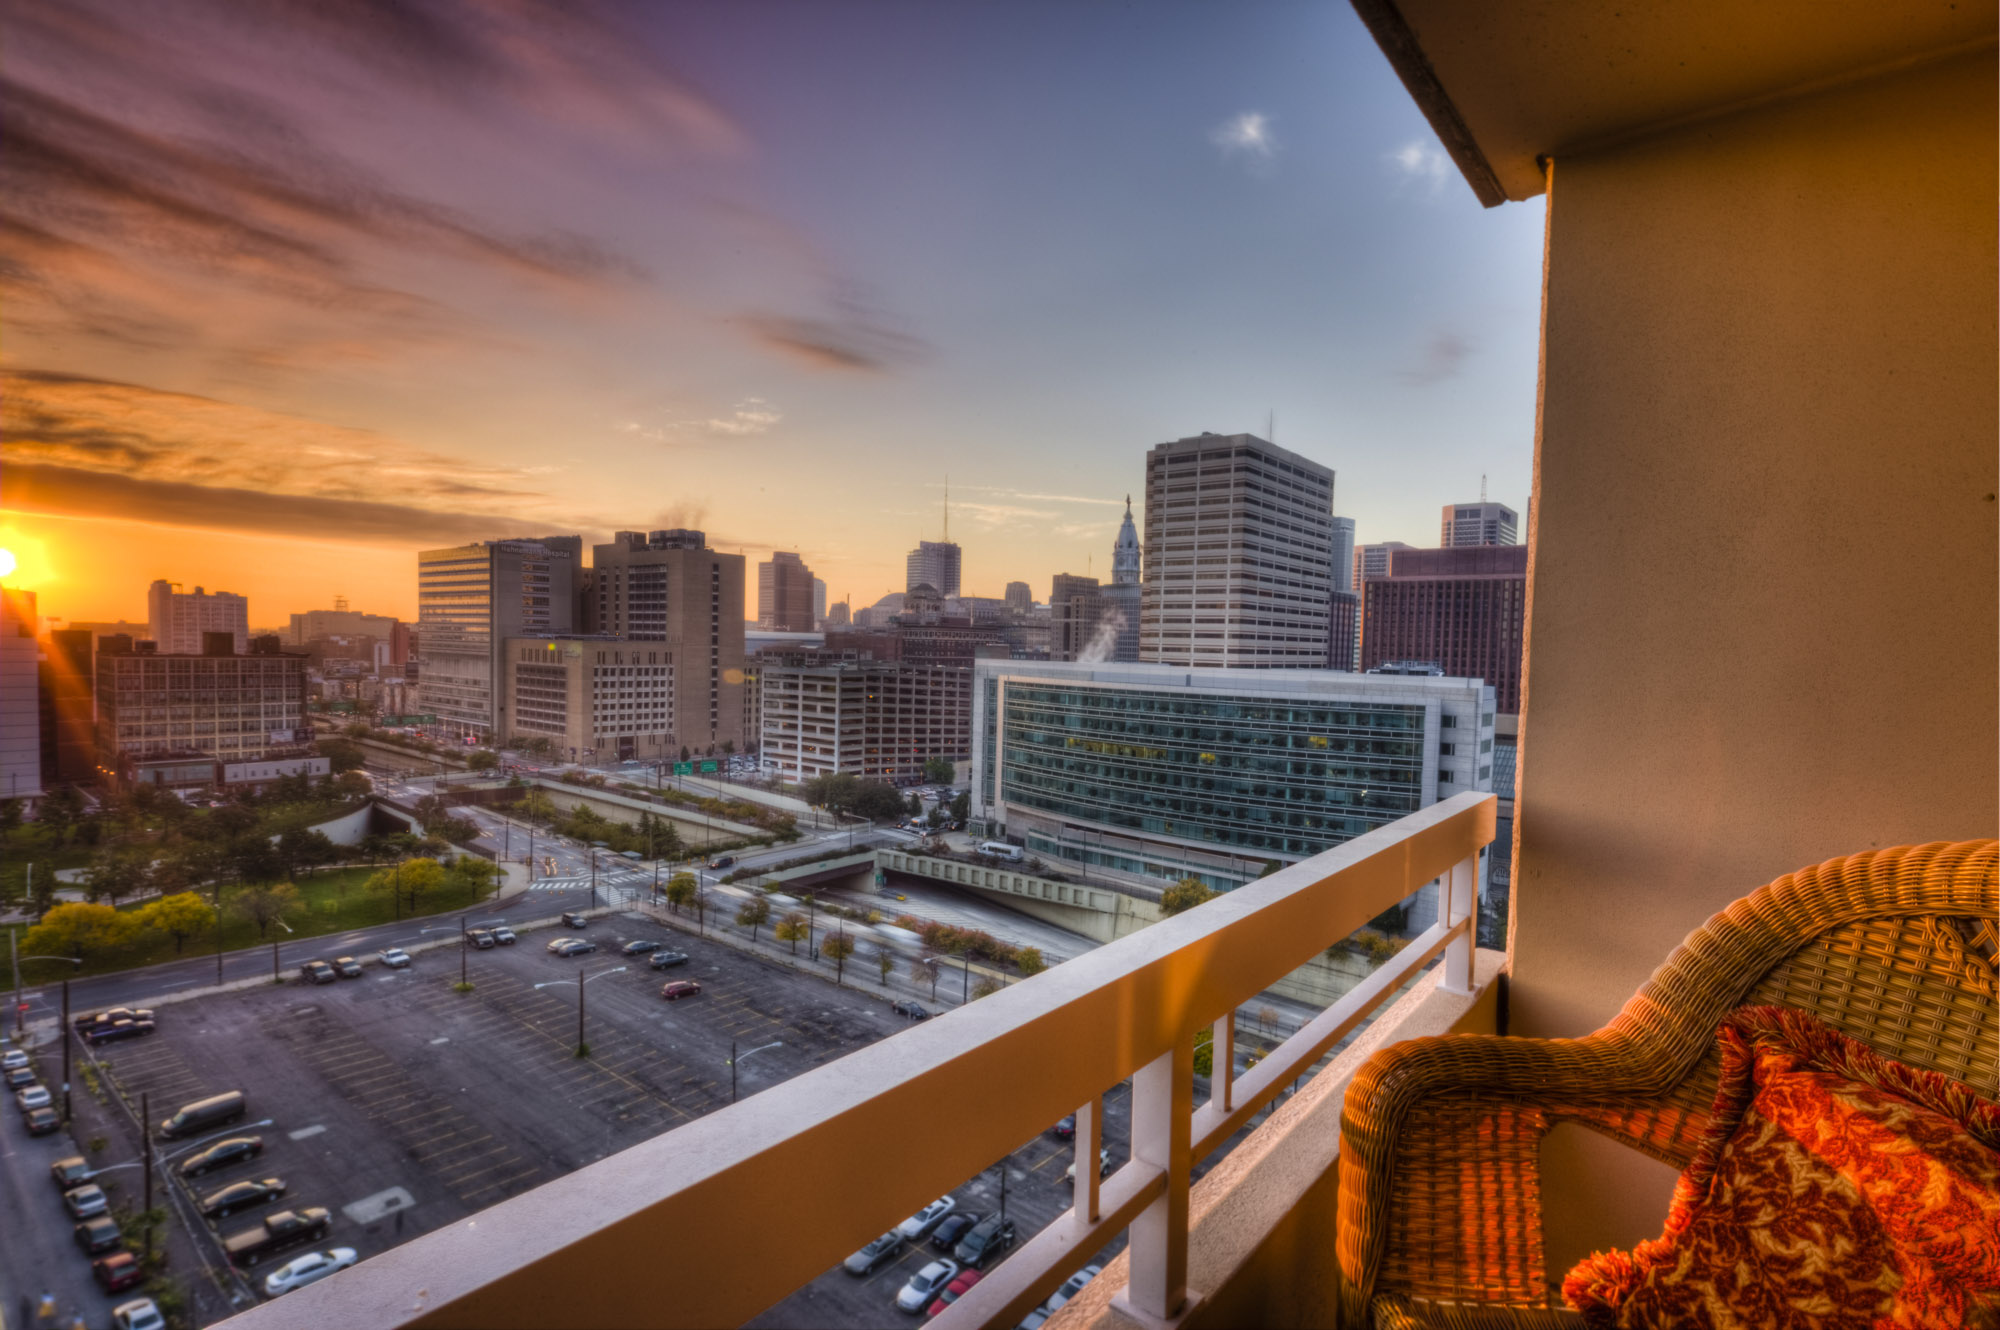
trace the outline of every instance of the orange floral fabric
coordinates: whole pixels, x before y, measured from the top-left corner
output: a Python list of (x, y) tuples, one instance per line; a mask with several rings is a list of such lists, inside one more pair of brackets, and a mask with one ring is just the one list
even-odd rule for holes
[(1647, 1327), (1711, 1327), (1715, 1330), (1846, 1330), (1850, 1327), (1950, 1329), (1993, 1322), (2000, 1300), (2000, 1108), (1958, 1081), (1886, 1059), (1799, 1010), (1765, 1007), (1737, 1010), (1720, 1027), (1722, 1070), (1709, 1130), (1677, 1186), (1665, 1232), (1631, 1251), (1593, 1254), (1570, 1271), (1563, 1284), (1564, 1299), (1596, 1330), (1640, 1330)]

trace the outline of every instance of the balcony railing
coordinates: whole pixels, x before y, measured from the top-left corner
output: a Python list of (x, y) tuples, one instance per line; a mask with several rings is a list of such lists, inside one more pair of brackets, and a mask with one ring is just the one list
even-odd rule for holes
[[(945, 1329), (1013, 1326), (1121, 1231), (1130, 1230), (1128, 1303), (1145, 1318), (1172, 1319), (1186, 1303), (1190, 1171), (1442, 952), (1446, 990), (1471, 991), (1477, 855), (1495, 836), (1495, 796), (1462, 794), (1017, 984), (420, 1238), (227, 1323), (238, 1330), (308, 1323), (431, 1327), (555, 1325), (702, 1327), (738, 1325), (1075, 1111), (1077, 1159), (1092, 1160), (1102, 1144), (1104, 1092), (1132, 1077), (1131, 1160), (1103, 1180), (1092, 1166), (1076, 1169), (1075, 1204), (932, 1321)], [(1248, 1071), (1233, 1075), (1236, 1008), (1434, 879), (1440, 881), (1440, 921)], [(1207, 1103), (1194, 1104), (1193, 1052), (1200, 1032), (1212, 1030), (1214, 1074)]]

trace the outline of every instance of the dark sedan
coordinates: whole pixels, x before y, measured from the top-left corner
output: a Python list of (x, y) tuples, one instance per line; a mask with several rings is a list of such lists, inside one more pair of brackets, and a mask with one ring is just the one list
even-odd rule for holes
[(264, 1147), (260, 1136), (244, 1136), (221, 1140), (181, 1162), (180, 1170), (183, 1177), (192, 1177), (260, 1156)]
[(690, 957), (685, 953), (667, 950), (657, 950), (652, 953), (649, 960), (650, 968), (659, 969), (670, 968), (688, 963)]
[(627, 943), (621, 948), (622, 954), (629, 956), (636, 956), (659, 950), (661, 943), (654, 940), (636, 939)]
[(1015, 1222), (992, 1214), (973, 1227), (958, 1244), (954, 1250), (954, 1258), (963, 1266), (975, 1269), (981, 1268), (1012, 1246), (1016, 1236)]
[(979, 1223), (982, 1216), (976, 1213), (961, 1212), (948, 1216), (931, 1235), (930, 1242), (934, 1249), (948, 1253), (952, 1251), (969, 1230)]
[(351, 978), (362, 977), (363, 969), (358, 960), (350, 956), (343, 956), (335, 959), (332, 965), (338, 976), (344, 978)]
[(29, 1110), (24, 1115), (24, 1124), (29, 1135), (38, 1136), (53, 1134), (61, 1129), (61, 1117), (53, 1107), (45, 1106)]
[(216, 1219), (282, 1197), (286, 1191), (286, 1186), (282, 1179), (274, 1177), (236, 1182), (202, 1198), (200, 1208), (204, 1218)]
[(94, 1257), (123, 1248), (123, 1235), (116, 1221), (107, 1216), (100, 1216), (73, 1225), (73, 1235), (76, 1242), (86, 1255)]
[(121, 1020), (94, 1026), (82, 1032), (82, 1038), (92, 1046), (100, 1046), (107, 1043), (154, 1034), (156, 1026), (152, 1019), (138, 1020)]
[(11, 1069), (5, 1073), (5, 1088), (9, 1093), (38, 1082), (38, 1075), (32, 1068), (23, 1066)]

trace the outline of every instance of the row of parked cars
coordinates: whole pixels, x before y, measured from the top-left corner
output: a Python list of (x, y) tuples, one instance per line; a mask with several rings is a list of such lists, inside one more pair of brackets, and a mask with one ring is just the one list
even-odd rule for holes
[(899, 1256), (903, 1249), (928, 1241), (931, 1248), (948, 1256), (928, 1262), (902, 1286), (894, 1299), (899, 1310), (909, 1314), (937, 1314), (978, 1282), (984, 1269), (1013, 1246), (1018, 1232), (1015, 1222), (998, 1213), (983, 1215), (960, 1210), (954, 1197), (945, 1195), (846, 1259), (844, 1269), (851, 1275), (863, 1278)]

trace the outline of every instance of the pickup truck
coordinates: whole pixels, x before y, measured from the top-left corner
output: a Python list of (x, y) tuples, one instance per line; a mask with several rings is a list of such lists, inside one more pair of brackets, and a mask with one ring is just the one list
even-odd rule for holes
[(253, 1266), (266, 1257), (290, 1248), (320, 1239), (330, 1229), (330, 1214), (325, 1208), (313, 1207), (296, 1211), (286, 1210), (265, 1217), (259, 1225), (230, 1234), (223, 1239), (224, 1250), (231, 1261), (242, 1266)]

